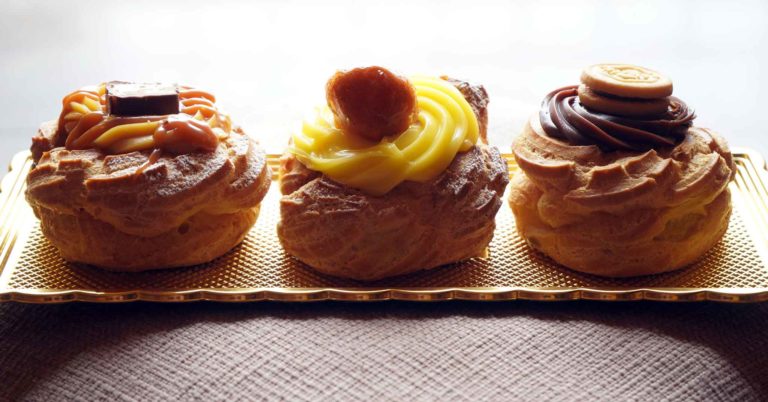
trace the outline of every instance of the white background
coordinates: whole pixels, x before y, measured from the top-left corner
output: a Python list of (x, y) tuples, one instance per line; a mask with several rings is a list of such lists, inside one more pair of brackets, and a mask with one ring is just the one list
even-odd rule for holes
[(767, 154), (768, 36), (768, 1), (719, 2), (715, 1), (560, 1), (542, 2), (488, 1), (388, 1), (366, 2), (336, 1), (132, 1), (79, 1), (0, 1), (0, 163), (7, 163), (14, 153), (28, 147), (29, 139), (40, 122), (57, 118), (62, 97), (78, 87), (109, 80), (168, 81), (190, 84), (215, 92), (221, 104), (240, 125), (272, 151), (280, 152), (291, 130), (316, 103), (323, 102), (325, 80), (337, 69), (377, 64), (405, 73), (446, 74), (484, 84), (491, 95), (490, 136), (504, 151), (545, 94), (556, 87), (576, 83), (584, 65), (610, 61), (634, 63), (660, 70), (673, 78), (676, 94), (698, 111), (697, 125), (713, 128), (723, 134), (733, 146), (750, 146)]

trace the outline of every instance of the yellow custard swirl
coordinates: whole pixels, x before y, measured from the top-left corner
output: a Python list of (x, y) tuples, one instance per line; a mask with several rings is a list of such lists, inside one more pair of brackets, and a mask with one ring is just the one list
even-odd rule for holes
[(401, 134), (384, 138), (378, 144), (359, 137), (346, 134), (335, 126), (333, 112), (327, 107), (319, 108), (313, 121), (304, 121), (301, 131), (295, 134), (289, 151), (308, 168), (322, 173), (338, 182), (374, 195), (383, 195), (405, 180), (424, 182), (434, 178), (448, 167), (458, 152), (465, 152), (473, 147), (479, 136), (478, 121), (471, 106), (458, 89), (448, 82), (438, 78), (417, 76), (409, 78), (415, 90), (419, 110), (417, 121)]

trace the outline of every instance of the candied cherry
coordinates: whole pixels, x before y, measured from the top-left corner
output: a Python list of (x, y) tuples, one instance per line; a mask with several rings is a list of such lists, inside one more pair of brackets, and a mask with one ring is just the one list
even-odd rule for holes
[(417, 114), (417, 102), (414, 88), (406, 78), (401, 77), (382, 67), (372, 66), (373, 67), (358, 68), (347, 71), (339, 71), (330, 78), (326, 86), (327, 102), (334, 114), (336, 126), (348, 134), (363, 137), (373, 141), (379, 141), (384, 137), (402, 133), (415, 121)]

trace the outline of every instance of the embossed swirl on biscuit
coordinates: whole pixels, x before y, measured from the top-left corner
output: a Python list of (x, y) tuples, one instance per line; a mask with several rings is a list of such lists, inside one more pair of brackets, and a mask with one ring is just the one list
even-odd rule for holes
[(655, 82), (662, 78), (658, 74), (652, 71), (636, 67), (637, 66), (615, 65), (601, 65), (600, 68), (603, 72), (614, 79), (625, 82), (636, 83)]
[(673, 145), (683, 138), (695, 117), (695, 114), (681, 99), (669, 96), (669, 106), (666, 112), (661, 116), (646, 119), (611, 115), (587, 109), (580, 103), (576, 85), (558, 89), (548, 94), (542, 103), (539, 115), (541, 124), (547, 135), (577, 145), (596, 145), (605, 150), (647, 150), (653, 148)]
[(214, 151), (220, 140), (227, 138), (231, 132), (232, 126), (229, 116), (220, 112), (215, 105), (215, 97), (210, 93), (189, 87), (180, 87), (179, 96), (179, 114), (160, 116), (143, 116), (133, 117), (111, 116), (106, 113), (106, 94), (105, 83), (97, 86), (87, 87), (71, 93), (63, 99), (63, 108), (59, 120), (60, 135), (66, 139), (64, 145), (68, 150), (96, 148), (111, 154), (117, 154), (145, 150), (158, 149), (176, 154), (198, 151)]
[(301, 130), (293, 135), (290, 150), (307, 168), (321, 172), (337, 182), (376, 195), (383, 195), (405, 180), (424, 182), (437, 176), (449, 166), (458, 152), (464, 152), (472, 148), (480, 135), (477, 118), (468, 102), (454, 86), (438, 77), (410, 77), (416, 93), (419, 111), (417, 121), (402, 133), (396, 136), (386, 137), (376, 144), (359, 136), (347, 135), (336, 127), (333, 114), (328, 107), (319, 108), (313, 120), (304, 122)]

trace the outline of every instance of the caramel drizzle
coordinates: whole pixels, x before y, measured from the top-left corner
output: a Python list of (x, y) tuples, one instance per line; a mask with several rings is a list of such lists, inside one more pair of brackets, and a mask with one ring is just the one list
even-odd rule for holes
[(149, 156), (148, 160), (138, 168), (135, 172), (136, 175), (140, 175), (148, 168), (154, 164), (159, 160), (162, 155), (162, 149), (156, 147)]
[(87, 87), (67, 95), (62, 101), (63, 107), (59, 120), (57, 140), (56, 146), (64, 146), (68, 149), (81, 149), (98, 148), (108, 153), (123, 153), (140, 150), (159, 149), (175, 154), (215, 150), (219, 140), (226, 138), (232, 130), (231, 121), (228, 116), (219, 112), (215, 105), (215, 96), (209, 93), (189, 87), (180, 87), (180, 114), (168, 116), (117, 117), (105, 115), (106, 105), (105, 84), (96, 87)]
[(576, 145), (587, 145), (594, 144), (607, 151), (620, 150), (645, 150), (653, 148), (673, 145), (682, 139), (695, 118), (695, 113), (681, 100), (675, 97), (670, 97), (670, 106), (665, 115), (655, 119), (641, 119), (622, 117), (590, 111), (579, 102), (576, 86), (568, 86), (553, 91), (546, 96), (542, 103), (539, 116), (542, 127), (548, 136), (566, 141)]

